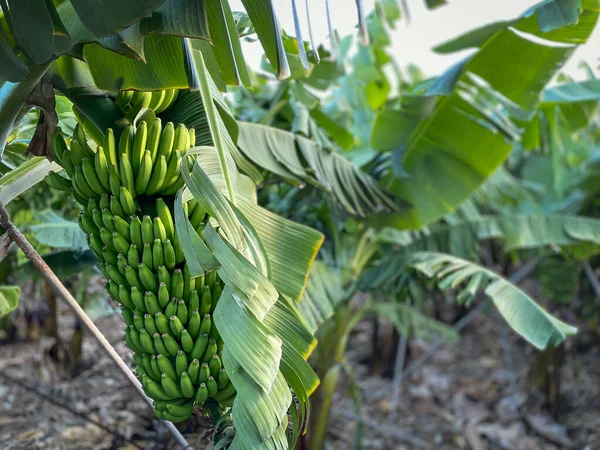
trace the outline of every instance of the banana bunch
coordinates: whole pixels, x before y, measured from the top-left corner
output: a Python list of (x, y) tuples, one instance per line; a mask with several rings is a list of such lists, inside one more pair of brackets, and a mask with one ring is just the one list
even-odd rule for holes
[[(180, 168), (187, 150), (195, 144), (194, 130), (168, 123), (163, 129), (158, 118), (152, 124), (140, 123), (135, 131), (131, 126), (124, 130), (117, 146), (112, 130), (106, 130), (103, 145), (94, 150), (88, 145), (82, 128), (77, 126), (68, 148), (59, 131), (53, 137), (55, 159), (62, 165), (70, 179), (55, 173), (47, 177), (48, 184), (58, 189), (71, 192), (83, 207), (78, 222), (87, 236), (90, 248), (100, 262), (99, 267), (107, 279), (106, 290), (121, 305), (122, 315), (126, 324), (125, 341), (133, 352), (136, 371), (148, 396), (153, 399), (157, 417), (175, 422), (186, 420), (195, 408), (201, 408), (205, 403), (231, 406), (236, 392), (221, 362), (223, 343), (213, 322), (212, 315), (224, 287), (215, 270), (192, 280), (176, 233), (171, 211), (175, 194), (183, 183)], [(201, 234), (207, 219), (206, 212), (196, 201), (184, 205), (190, 222)]]
[(133, 120), (141, 109), (148, 108), (152, 110), (157, 114), (161, 113), (172, 105), (177, 98), (179, 91), (176, 89), (168, 89), (170, 90), (148, 91), (120, 91), (115, 101), (116, 105), (120, 108), (127, 118)]

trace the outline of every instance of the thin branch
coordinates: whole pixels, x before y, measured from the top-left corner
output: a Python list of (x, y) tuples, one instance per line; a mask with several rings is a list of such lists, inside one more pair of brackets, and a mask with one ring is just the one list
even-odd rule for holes
[[(69, 292), (42, 258), (25, 237), (10, 220), (9, 214), (4, 205), (0, 202), (0, 224), (6, 231), (9, 236), (21, 249), (27, 258), (40, 273), (43, 278), (48, 282), (58, 297), (65, 301), (86, 327), (98, 341), (109, 356), (118, 366), (138, 392), (146, 401), (152, 407), (152, 402), (145, 394), (139, 381), (127, 365)], [(181, 447), (184, 449), (192, 448), (172, 422), (164, 421), (165, 425)]]
[(23, 389), (37, 395), (52, 404), (67, 411), (76, 416), (88, 422), (93, 424), (118, 438), (124, 442), (128, 442), (137, 448), (142, 449), (142, 447), (135, 442), (118, 432), (108, 428), (99, 422), (73, 409), (64, 403), (60, 402), (36, 388), (25, 383), (4, 373), (0, 373), (0, 377), (4, 378), (10, 382)]

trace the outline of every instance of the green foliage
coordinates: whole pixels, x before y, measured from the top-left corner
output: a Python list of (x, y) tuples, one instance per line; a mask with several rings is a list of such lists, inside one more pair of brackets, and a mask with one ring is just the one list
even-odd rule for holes
[(19, 300), (20, 292), (20, 287), (16, 286), (0, 286), (0, 318), (8, 314), (17, 308)]

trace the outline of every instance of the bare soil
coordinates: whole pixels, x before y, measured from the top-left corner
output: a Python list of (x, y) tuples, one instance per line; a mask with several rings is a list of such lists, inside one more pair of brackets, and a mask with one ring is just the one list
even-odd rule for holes
[[(435, 350), (431, 358), (404, 381), (396, 420), (390, 421), (392, 379), (371, 374), (369, 359), (371, 328), (369, 322), (361, 323), (352, 335), (348, 359), (356, 374), (364, 405), (360, 413), (366, 422), (362, 428), (364, 449), (494, 449), (517, 450), (600, 449), (600, 340), (597, 334), (584, 331), (568, 342), (565, 348), (565, 361), (561, 370), (560, 398), (557, 404), (548, 405), (543, 391), (532, 387), (531, 370), (536, 351), (505, 328), (497, 315), (481, 316), (465, 329), (460, 343)], [(14, 337), (0, 345), (0, 449), (176, 449), (166, 430), (155, 418), (151, 410), (97, 344), (84, 333), (82, 357), (77, 367), (65, 368), (65, 363), (55, 363), (48, 354), (55, 342), (51, 338), (25, 339)], [(354, 447), (359, 414), (347, 388), (348, 380), (343, 380), (336, 395), (328, 438), (330, 448), (347, 450)], [(132, 360), (122, 338), (123, 322), (119, 315), (112, 315), (95, 321), (126, 361)], [(189, 442), (199, 449), (210, 449), (210, 422), (204, 418), (196, 418), (182, 429)], [(70, 312), (63, 307), (59, 308), (59, 334), (66, 342), (70, 341), (76, 323)], [(431, 344), (410, 340), (407, 364), (429, 349)]]

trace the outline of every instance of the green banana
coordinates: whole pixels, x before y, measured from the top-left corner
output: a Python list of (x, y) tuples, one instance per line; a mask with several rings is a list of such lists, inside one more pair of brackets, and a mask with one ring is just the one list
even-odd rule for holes
[(70, 181), (55, 172), (51, 172), (45, 179), (46, 183), (52, 188), (65, 192), (70, 192), (72, 188), (72, 185)]
[(138, 216), (132, 216), (130, 223), (130, 239), (133, 244), (136, 245), (137, 249), (143, 249), (143, 244), (144, 242), (142, 238), (142, 223)]
[(169, 271), (173, 270), (176, 264), (175, 253), (171, 241), (168, 239), (163, 242), (163, 251), (164, 263), (166, 267)]
[(124, 216), (124, 212), (123, 211), (120, 203), (117, 196), (113, 195), (111, 195), (110, 200), (110, 209), (113, 214), (120, 216)]
[[(175, 369), (177, 374), (181, 375), (182, 373), (187, 371), (188, 365), (186, 353), (182, 350), (179, 350), (176, 356), (175, 363)], [(177, 378), (173, 378), (175, 379), (179, 378), (178, 376)]]
[(144, 296), (144, 303), (146, 307), (146, 309), (150, 314), (154, 314), (161, 311), (160, 307), (159, 307), (156, 295), (152, 292), (148, 291), (147, 290)]
[(208, 391), (207, 387), (205, 383), (201, 383), (196, 393), (194, 404), (198, 406), (202, 406), (208, 398)]
[(134, 178), (133, 169), (130, 163), (130, 160), (126, 153), (121, 153), (120, 155), (119, 174), (122, 185), (122, 188), (127, 188), (132, 196), (136, 194), (135, 189), (135, 182)]
[(214, 354), (210, 360), (209, 365), (211, 376), (212, 376), (216, 379), (222, 367), (222, 364), (218, 354)]
[(150, 243), (146, 242), (143, 247), (142, 256), (142, 263), (146, 265), (150, 270), (153, 270), (154, 266), (153, 261), (152, 249)]
[(195, 393), (194, 388), (191, 379), (187, 372), (183, 371), (185, 372), (181, 373), (180, 380), (180, 385), (181, 391), (184, 397), (189, 398), (193, 398)]
[[(120, 216), (112, 215), (111, 217), (114, 228), (114, 231), (117, 231), (119, 235), (123, 237), (126, 241), (130, 241), (130, 228), (128, 223)], [(123, 255), (126, 255), (129, 253), (129, 249), (128, 252)]]
[(98, 178), (104, 189), (106, 191), (110, 192), (110, 177), (109, 166), (108, 161), (104, 152), (103, 147), (98, 147), (94, 159), (94, 169)]
[(106, 131), (104, 137), (103, 147), (109, 163), (111, 165), (118, 166), (118, 162), (114, 134), (113, 130), (109, 128)]
[(180, 337), (181, 345), (184, 351), (185, 352), (189, 352), (193, 349), (194, 343), (194, 342), (189, 333), (187, 329), (183, 329), (181, 332)]
[(131, 159), (132, 150), (134, 133), (133, 126), (131, 125), (127, 125), (122, 132), (119, 142), (118, 153), (120, 154), (124, 154), (127, 156), (127, 160), (130, 161)]
[(161, 119), (157, 118), (149, 125), (147, 142), (146, 149), (150, 151), (151, 155), (152, 161), (157, 161), (157, 154), (159, 147), (160, 138), (162, 131), (162, 123)]
[(211, 376), (210, 375), (206, 383), (207, 388), (209, 397), (214, 397), (218, 392), (218, 386), (216, 380)]
[(158, 285), (155, 277), (152, 271), (145, 264), (141, 263), (138, 267), (139, 277), (145, 289), (152, 292), (157, 291)]
[(151, 243), (154, 241), (153, 224), (151, 217), (147, 215), (143, 216), (141, 229), (142, 233), (142, 239), (144, 243)]
[(168, 356), (160, 353), (157, 356), (157, 362), (158, 366), (162, 373), (167, 374), (171, 379), (176, 380), (179, 378), (175, 369)]
[(170, 330), (169, 321), (165, 315), (162, 312), (158, 311), (160, 312), (155, 313), (155, 323), (158, 329), (158, 330), (161, 334), (166, 333), (170, 333), (171, 331)]
[(157, 269), (158, 273), (158, 277), (159, 285), (161, 285), (159, 284), (164, 282), (165, 286), (170, 286), (171, 282), (171, 276), (169, 272), (164, 265), (159, 265)]
[(166, 347), (163, 340), (161, 336), (158, 332), (153, 335), (153, 340), (155, 347), (158, 352), (166, 357), (170, 355), (170, 353)]
[(132, 146), (131, 157), (132, 166), (134, 173), (139, 175), (139, 170), (146, 147), (147, 137), (147, 126), (146, 122), (142, 121), (138, 126), (135, 132), (134, 138)]

